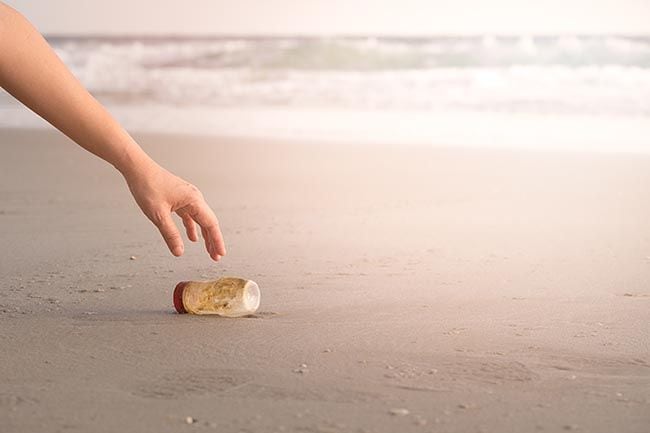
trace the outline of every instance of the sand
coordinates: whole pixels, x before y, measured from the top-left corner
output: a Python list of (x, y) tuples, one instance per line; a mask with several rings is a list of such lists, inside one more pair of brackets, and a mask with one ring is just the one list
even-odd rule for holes
[[(158, 161), (200, 187), (220, 218), (230, 253), (220, 264), (211, 263), (199, 244), (188, 246), (184, 258), (172, 258), (152, 225), (138, 212), (119, 173), (53, 132), (1, 130), (0, 147), (0, 430), (4, 432), (151, 432), (208, 431), (231, 432), (527, 432), (531, 431), (648, 432), (650, 421), (650, 156), (562, 153), (306, 143), (152, 135), (137, 138)], [(256, 318), (227, 319), (174, 314), (171, 292), (178, 281), (216, 278), (223, 275), (245, 276), (260, 283), (263, 303)]]

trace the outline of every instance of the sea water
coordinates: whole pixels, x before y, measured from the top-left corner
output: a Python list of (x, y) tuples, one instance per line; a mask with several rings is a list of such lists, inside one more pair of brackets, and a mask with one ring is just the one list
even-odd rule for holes
[[(354, 38), (115, 38), (48, 38), (58, 54), (88, 89), (104, 103), (129, 130), (280, 138), (445, 145), (496, 146), (650, 151), (650, 37), (594, 36), (506, 36), (409, 38), (378, 37)], [(39, 119), (0, 92), (0, 127), (42, 125)]]

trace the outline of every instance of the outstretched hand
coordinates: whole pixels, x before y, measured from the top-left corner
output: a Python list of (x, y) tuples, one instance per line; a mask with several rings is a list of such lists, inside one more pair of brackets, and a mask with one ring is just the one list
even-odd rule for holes
[(216, 216), (205, 200), (198, 188), (154, 163), (145, 170), (139, 170), (133, 175), (125, 177), (135, 200), (143, 212), (158, 228), (169, 249), (174, 256), (181, 256), (184, 251), (184, 244), (178, 229), (171, 216), (173, 212), (180, 216), (186, 229), (187, 236), (192, 243), (198, 241), (197, 223), (200, 228), (206, 249), (213, 260), (217, 261), (226, 254), (225, 245)]
[(197, 223), (200, 227), (208, 253), (215, 260), (226, 254), (224, 243), (216, 217), (196, 187), (165, 170), (150, 159), (132, 138), (71, 73), (39, 33), (20, 13), (0, 1), (0, 86), (84, 148), (110, 163), (123, 174), (136, 201), (147, 217), (158, 227), (170, 250), (176, 256), (182, 255), (184, 250), (183, 241), (171, 216), (174, 211), (182, 218), (189, 240), (198, 241)]

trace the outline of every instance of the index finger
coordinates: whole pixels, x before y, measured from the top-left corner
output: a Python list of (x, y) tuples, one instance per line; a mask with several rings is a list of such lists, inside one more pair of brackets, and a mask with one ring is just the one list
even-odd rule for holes
[(201, 231), (204, 238), (206, 248), (211, 257), (215, 260), (218, 260), (218, 256), (222, 256), (226, 255), (225, 243), (221, 232), (217, 218), (206, 202), (202, 202), (190, 214), (192, 218), (201, 227)]

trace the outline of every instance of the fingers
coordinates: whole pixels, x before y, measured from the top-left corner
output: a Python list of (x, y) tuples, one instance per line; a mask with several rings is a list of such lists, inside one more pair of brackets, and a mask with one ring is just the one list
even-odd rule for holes
[(198, 235), (196, 225), (192, 217), (188, 214), (182, 214), (181, 217), (186, 230), (187, 235), (191, 242), (198, 242)]
[(179, 232), (172, 218), (170, 213), (164, 212), (153, 219), (154, 223), (158, 228), (172, 254), (177, 257), (182, 255), (184, 250), (183, 242)]
[(219, 260), (220, 256), (226, 255), (225, 243), (221, 232), (219, 226), (217, 218), (207, 204), (203, 201), (194, 208), (191, 213), (191, 217), (200, 225), (206, 248), (212, 259)]

